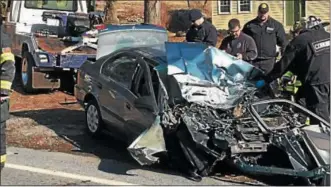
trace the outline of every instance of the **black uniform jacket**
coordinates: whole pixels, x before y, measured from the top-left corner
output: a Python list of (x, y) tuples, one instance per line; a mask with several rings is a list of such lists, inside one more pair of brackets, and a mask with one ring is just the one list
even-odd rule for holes
[(201, 25), (197, 27), (198, 26), (193, 25), (191, 26), (186, 35), (186, 41), (189, 42), (201, 42), (215, 47), (217, 42), (217, 31), (215, 27), (210, 23), (208, 21), (204, 21)]
[(269, 17), (267, 21), (262, 25), (260, 23), (257, 18), (254, 19), (246, 23), (243, 28), (243, 32), (252, 37), (254, 40), (256, 44), (258, 52), (258, 56), (257, 59), (262, 59), (260, 60), (274, 58), (277, 56), (276, 51), (276, 45), (280, 46), (281, 50), (282, 53), (287, 43), (286, 40), (286, 36), (284, 28), (282, 24), (276, 20), (271, 17)]
[(307, 30), (303, 31), (300, 35), (293, 39), (286, 48), (284, 54), (279, 62), (275, 64), (275, 66), (270, 75), (271, 80), (281, 76), (287, 71), (290, 71), (296, 75), (297, 75), (299, 80), (305, 84), (314, 85), (329, 83), (330, 81), (330, 34), (324, 30), (321, 26), (318, 30)]

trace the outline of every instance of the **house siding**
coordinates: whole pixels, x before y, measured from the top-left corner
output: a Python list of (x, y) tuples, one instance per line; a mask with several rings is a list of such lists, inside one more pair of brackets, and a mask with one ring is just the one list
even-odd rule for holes
[(322, 21), (330, 21), (330, 1), (328, 0), (320, 0), (318, 1), (306, 1), (306, 15), (307, 17), (312, 15), (318, 17), (322, 19)]
[[(270, 9), (270, 15), (284, 25), (286, 32), (290, 31), (291, 26), (286, 26), (285, 3), (286, 0), (272, 1), (258, 1), (252, 0), (252, 8), (251, 13), (238, 13), (238, 0), (231, 0), (232, 5), (231, 8), (231, 14), (219, 14), (218, 9), (218, 1), (212, 1), (212, 21), (217, 29), (227, 29), (227, 24), (230, 19), (235, 18), (240, 19), (242, 26), (250, 20), (255, 18), (257, 14), (257, 9), (260, 3), (264, 2), (268, 4)], [(330, 21), (330, 0), (306, 0), (306, 16), (315, 15), (313, 16), (320, 17), (324, 21)]]
[[(317, 16), (315, 17), (321, 18), (322, 21), (330, 21), (330, 1), (328, 0), (306, 0), (305, 5), (306, 3), (306, 17), (313, 16)], [(287, 26), (286, 25), (285, 30), (288, 31), (291, 29), (291, 26)], [(285, 26), (285, 22), (284, 20), (284, 24)]]
[(282, 1), (251, 1), (252, 5), (252, 9), (250, 13), (239, 13), (238, 10), (238, 1), (234, 0), (231, 0), (232, 5), (231, 8), (231, 14), (219, 14), (218, 1), (212, 1), (212, 21), (216, 28), (219, 29), (227, 29), (227, 25), (229, 20), (233, 18), (236, 18), (240, 20), (242, 26), (249, 21), (253, 19), (257, 16), (257, 11), (259, 4), (260, 4), (264, 2), (268, 4), (269, 6), (270, 12), (270, 16), (271, 16), (282, 23), (284, 22), (284, 2)]

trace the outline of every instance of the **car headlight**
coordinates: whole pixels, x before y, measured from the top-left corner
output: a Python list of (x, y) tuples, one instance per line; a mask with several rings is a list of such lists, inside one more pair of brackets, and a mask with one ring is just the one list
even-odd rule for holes
[(39, 54), (39, 58), (41, 63), (47, 63), (48, 61), (48, 56), (44, 54)]

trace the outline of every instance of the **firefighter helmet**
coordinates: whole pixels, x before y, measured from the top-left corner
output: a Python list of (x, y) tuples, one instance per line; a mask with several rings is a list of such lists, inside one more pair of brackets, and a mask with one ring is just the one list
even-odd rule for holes
[(322, 22), (321, 19), (314, 16), (309, 16), (306, 22), (306, 28), (308, 29), (312, 29), (317, 26), (320, 25), (321, 25)]
[(318, 18), (315, 16), (310, 16), (307, 18), (302, 18), (294, 24), (290, 31), (293, 33), (296, 33), (300, 31), (300, 30), (307, 29), (314, 29), (318, 27), (324, 27), (330, 24), (326, 22), (322, 22), (320, 18)]

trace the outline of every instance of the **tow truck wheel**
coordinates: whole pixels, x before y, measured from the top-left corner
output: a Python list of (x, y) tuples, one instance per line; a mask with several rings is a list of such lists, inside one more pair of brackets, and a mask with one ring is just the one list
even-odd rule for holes
[(22, 56), (21, 67), (21, 73), (20, 75), (21, 83), (25, 92), (30, 93), (34, 92), (35, 90), (32, 86), (32, 76), (33, 60), (32, 56), (28, 53), (30, 52), (24, 52)]
[(88, 132), (92, 137), (96, 137), (99, 136), (103, 128), (103, 119), (102, 121), (100, 110), (98, 105), (96, 101), (94, 100), (90, 100), (87, 105), (85, 112), (86, 118), (86, 128)]

